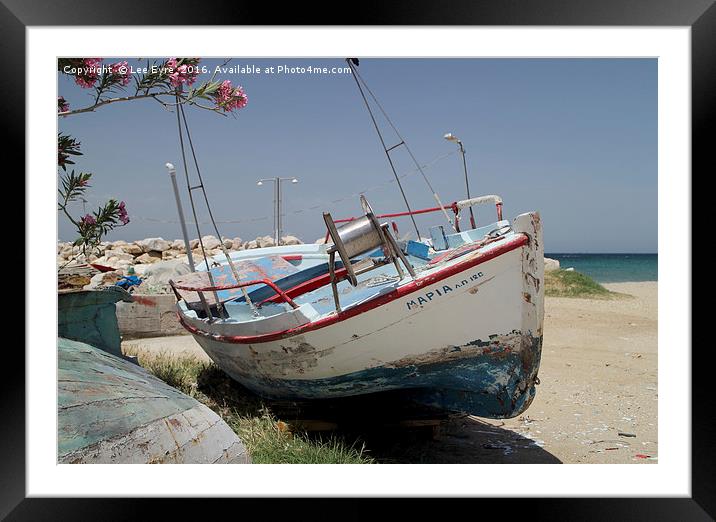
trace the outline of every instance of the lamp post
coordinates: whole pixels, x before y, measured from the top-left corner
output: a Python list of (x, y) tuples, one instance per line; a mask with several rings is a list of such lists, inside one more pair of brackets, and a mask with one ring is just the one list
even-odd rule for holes
[(188, 259), (188, 263), (192, 272), (196, 271), (195, 270), (192, 253), (190, 246), (187, 230), (179, 193), (176, 180), (176, 171), (174, 165), (171, 163), (166, 163), (165, 166), (168, 170), (171, 180), (176, 202), (179, 218)]
[[(463, 144), (461, 140), (456, 136), (451, 133), (447, 133), (444, 135), (444, 139), (458, 144), (463, 159), (464, 173), (466, 186), (467, 198), (470, 199), (470, 191), (469, 184), (468, 175), (465, 156), (465, 152)], [(474, 216), (472, 206), (469, 207), (470, 213), (470, 217), (471, 227), (475, 230), (476, 225)]]
[(257, 180), (257, 185), (262, 186), (264, 182), (270, 181), (274, 183), (274, 237), (277, 247), (280, 243), (280, 239), (282, 231), (282, 220), (281, 213), (282, 201), (281, 182), (286, 181), (291, 181), (292, 184), (298, 183), (298, 179), (294, 177), (274, 177), (272, 178), (264, 178)]

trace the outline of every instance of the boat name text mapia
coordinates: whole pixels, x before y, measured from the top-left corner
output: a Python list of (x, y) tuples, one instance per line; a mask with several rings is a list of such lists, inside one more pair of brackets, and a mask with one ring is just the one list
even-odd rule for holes
[(453, 291), (465, 286), (469, 283), (477, 280), (484, 276), (483, 272), (478, 272), (473, 274), (469, 278), (464, 279), (453, 285), (445, 285), (438, 286), (418, 297), (410, 300), (406, 302), (407, 309), (410, 310), (421, 306), (431, 301), (435, 298), (442, 297)]

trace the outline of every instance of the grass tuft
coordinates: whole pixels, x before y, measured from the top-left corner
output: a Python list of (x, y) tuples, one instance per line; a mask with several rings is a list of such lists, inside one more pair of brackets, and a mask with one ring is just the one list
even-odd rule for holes
[(165, 382), (201, 402), (216, 412), (239, 436), (249, 452), (254, 463), (345, 464), (376, 463), (374, 459), (368, 456), (364, 446), (358, 447), (356, 443), (349, 444), (341, 438), (333, 436), (325, 440), (309, 437), (307, 433), (292, 432), (288, 424), (275, 416), (262, 400), (229, 378), (226, 374), (213, 364), (190, 358), (182, 358), (166, 354), (155, 355), (139, 352), (138, 357), (140, 365)]
[(630, 297), (626, 294), (619, 293), (608, 290), (588, 276), (576, 271), (559, 269), (559, 270), (545, 272), (545, 295), (551, 297), (568, 297), (581, 298), (604, 299), (615, 299), (619, 298)]

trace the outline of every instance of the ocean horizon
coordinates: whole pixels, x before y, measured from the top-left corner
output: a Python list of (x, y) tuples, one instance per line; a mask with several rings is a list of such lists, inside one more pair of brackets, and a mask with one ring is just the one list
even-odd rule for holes
[(571, 268), (588, 276), (601, 283), (658, 281), (658, 254), (626, 253), (545, 253), (545, 257), (558, 260), (562, 269)]

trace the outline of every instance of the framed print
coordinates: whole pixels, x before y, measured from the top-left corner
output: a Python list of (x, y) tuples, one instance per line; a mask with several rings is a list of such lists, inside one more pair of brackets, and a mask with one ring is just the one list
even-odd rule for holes
[[(539, 516), (569, 518), (711, 519), (715, 509), (705, 350), (691, 339), (691, 173), (706, 168), (714, 83), (716, 11), (712, 2), (491, 2), (358, 8), (349, 25), (328, 15), (313, 19), (295, 10), (221, 3), (199, 9), (189, 4), (4, 2), (0, 8), (6, 80), (1, 87), (10, 155), (25, 149), (26, 225), (25, 310), (8, 306), (8, 318), (23, 315), (27, 337), (24, 356), (7, 349), (8, 374), (2, 381), (4, 412), (0, 513), (14, 520), (47, 516), (128, 518), (137, 509), (132, 500), (107, 497), (169, 497), (161, 507), (178, 513), (178, 497), (210, 498), (304, 497), (363, 500), (356, 513), (379, 498), (436, 499), (472, 503), (510, 496)], [(176, 463), (182, 466), (120, 466), (129, 463)], [(56, 184), (45, 180), (55, 161)]]

